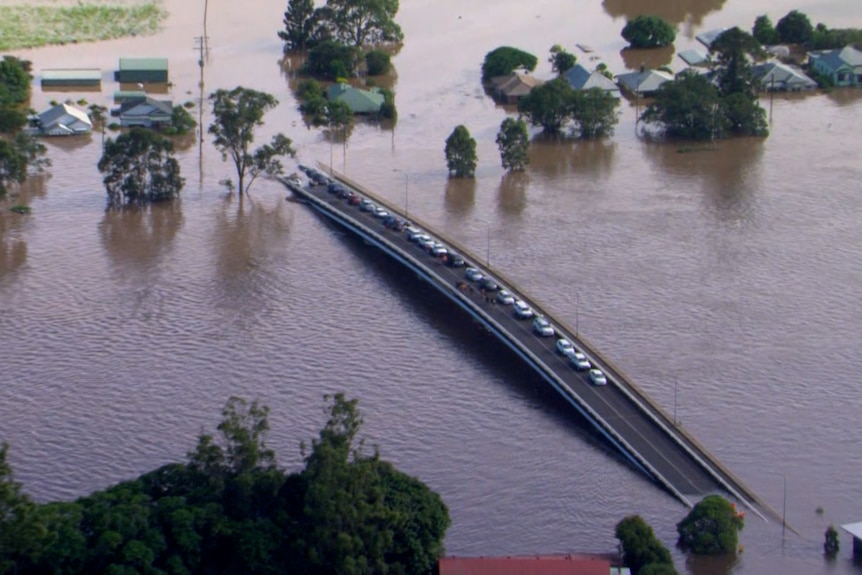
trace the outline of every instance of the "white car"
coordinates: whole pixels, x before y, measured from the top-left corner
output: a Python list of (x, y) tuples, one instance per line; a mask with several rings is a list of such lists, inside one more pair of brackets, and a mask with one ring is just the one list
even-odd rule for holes
[(556, 349), (558, 354), (565, 356), (570, 357), (577, 352), (572, 342), (564, 338), (559, 338), (556, 343)]
[(528, 319), (533, 317), (534, 313), (532, 309), (524, 302), (520, 300), (515, 300), (513, 305), (514, 315), (519, 319)]
[(431, 249), (431, 253), (436, 257), (440, 257), (444, 256), (448, 254), (448, 250), (445, 245), (439, 243), (435, 243)]
[(515, 301), (514, 297), (508, 290), (502, 289), (497, 292), (496, 299), (497, 303), (501, 305), (513, 305)]
[(408, 226), (405, 231), (406, 231), (407, 240), (413, 242), (417, 241), (418, 237), (423, 234), (422, 230), (413, 226)]
[(361, 211), (371, 212), (375, 212), (377, 208), (376, 204), (371, 201), (367, 199), (363, 199), (360, 203), (359, 207)]
[(384, 218), (390, 215), (389, 212), (384, 209), (380, 207), (377, 207), (375, 211), (373, 213), (376, 218)]
[(605, 375), (600, 369), (591, 369), (589, 372), (589, 377), (593, 384), (598, 385), (607, 385), (607, 379)]
[(588, 370), (592, 368), (591, 364), (586, 356), (582, 353), (578, 352), (574, 352), (574, 353), (570, 355), (570, 362), (573, 367), (578, 370)]
[(481, 281), (484, 277), (480, 270), (472, 267), (468, 267), (465, 271), (465, 277), (469, 280), (475, 282)]
[(555, 330), (545, 318), (541, 317), (536, 317), (533, 322), (533, 331), (538, 335), (545, 337), (551, 337), (555, 335)]
[(427, 251), (433, 248), (436, 243), (436, 241), (432, 238), (426, 234), (422, 234), (417, 241), (417, 244), (423, 249)]

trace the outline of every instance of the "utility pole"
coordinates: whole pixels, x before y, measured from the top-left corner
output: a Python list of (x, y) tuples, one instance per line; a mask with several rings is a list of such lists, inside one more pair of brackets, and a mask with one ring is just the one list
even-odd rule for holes
[(206, 34), (206, 9), (205, 7), (204, 28), (204, 35), (195, 37), (195, 48), (198, 52), (199, 56), (198, 62), (200, 71), (199, 82), (198, 128), (199, 132), (198, 142), (199, 144), (199, 162), (200, 182), (203, 186), (203, 143), (204, 137), (203, 112), (205, 105), (205, 89), (204, 70), (209, 53), (208, 42)]

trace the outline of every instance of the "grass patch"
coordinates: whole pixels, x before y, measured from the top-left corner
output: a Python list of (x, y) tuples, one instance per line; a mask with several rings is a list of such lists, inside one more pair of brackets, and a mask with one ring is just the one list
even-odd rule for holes
[(126, 5), (95, 4), (82, 1), (70, 6), (36, 5), (0, 5), (0, 50), (9, 50), (113, 39), (130, 36), (147, 35), (157, 32), (167, 14), (158, 1), (150, 0), (138, 4)]
[(10, 208), (10, 211), (17, 214), (26, 215), (31, 213), (31, 208), (27, 206), (23, 205), (15, 205)]

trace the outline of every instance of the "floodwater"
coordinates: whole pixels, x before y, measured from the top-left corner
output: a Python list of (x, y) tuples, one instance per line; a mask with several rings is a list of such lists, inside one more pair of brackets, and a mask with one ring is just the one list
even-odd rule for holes
[[(527, 174), (504, 177), (493, 138), (507, 111), (494, 105), (478, 84), (483, 54), (501, 44), (514, 44), (541, 56), (559, 42), (591, 64), (603, 61), (617, 74), (643, 60), (621, 50), (624, 19), (648, 10), (679, 24), (678, 50), (694, 46), (694, 33), (719, 26), (749, 25), (765, 10), (775, 20), (795, 7), (834, 27), (862, 26), (858, 0), (697, 1), (459, 2), (455, 0), (409, 0), (399, 16), (407, 42), (394, 59), (397, 126), (356, 125), (345, 146), (304, 125), (289, 90), (290, 65), (282, 66), (278, 38), (284, 0), (253, 2), (210, 2), (203, 93), (240, 84), (275, 93), (282, 104), (268, 116), (260, 141), (281, 130), (295, 140), (300, 161), (330, 160), (347, 173), (469, 246), (592, 340), (780, 513), (800, 535), (750, 515), (741, 539), (746, 551), (732, 562), (676, 563), (688, 573), (858, 573), (845, 535), (839, 560), (827, 564), (820, 555), (825, 527), (862, 519), (860, 436), (862, 234), (859, 155), (862, 90), (764, 100), (772, 118), (771, 137), (687, 148), (647, 142), (635, 131), (635, 103), (624, 102), (615, 137), (591, 144), (535, 141)], [(201, 429), (213, 429), (224, 401), (234, 393), (272, 406), (272, 444), (286, 468), (300, 465), (298, 444), (322, 425), (322, 394), (339, 390), (361, 399), (367, 433), (387, 457), (440, 492), (451, 508), (453, 523), (445, 543), (452, 554), (522, 554), (614, 550), (613, 525), (626, 514), (641, 513), (669, 546), (685, 510), (674, 499), (644, 479), (569, 415), (535, 378), (410, 275), (298, 204), (285, 201), (281, 185), (259, 180), (244, 203), (227, 197), (217, 183), (232, 174), (208, 142), (184, 141), (178, 153), (187, 182), (181, 203), (143, 213), (107, 213), (98, 171), (99, 136), (49, 142), (52, 175), (32, 178), (12, 202), (31, 205), (33, 215), (0, 214), (0, 437), (12, 444), (12, 462), (27, 490), (40, 501), (81, 495), (185, 456)], [(201, 36), (202, 4), (175, 0), (163, 33), (150, 37), (23, 52), (35, 68), (100, 67), (105, 71), (102, 94), (70, 94), (107, 105), (115, 86), (109, 78), (119, 56), (168, 56), (174, 100), (199, 102), (200, 78), (195, 36)], [(475, 182), (447, 182), (442, 148), (447, 134), (463, 122), (478, 141), (480, 161)], [(32, 106), (37, 109), (68, 94), (44, 93), (36, 86)], [(576, 42), (593, 47), (591, 55), (576, 51)], [(537, 75), (551, 73), (543, 61)]]

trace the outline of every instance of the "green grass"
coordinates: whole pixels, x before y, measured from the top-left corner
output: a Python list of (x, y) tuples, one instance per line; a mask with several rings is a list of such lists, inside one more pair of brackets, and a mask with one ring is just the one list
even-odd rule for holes
[(96, 41), (131, 36), (146, 35), (156, 33), (167, 14), (157, 0), (149, 0), (135, 5), (122, 5), (88, 4), (84, 0), (73, 6), (21, 5), (10, 6), (0, 5), (0, 51), (71, 43)]

